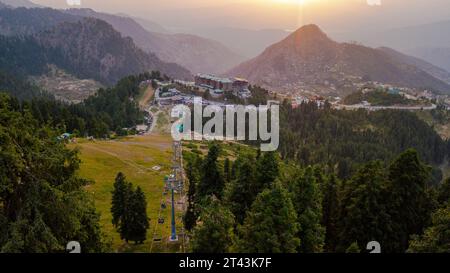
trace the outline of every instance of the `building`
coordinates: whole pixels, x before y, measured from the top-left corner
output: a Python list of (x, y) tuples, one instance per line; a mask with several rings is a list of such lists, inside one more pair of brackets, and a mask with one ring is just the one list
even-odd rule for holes
[(245, 79), (239, 78), (234, 78), (233, 80), (232, 87), (234, 92), (239, 92), (241, 91), (248, 90), (249, 86), (249, 82)]
[(146, 125), (137, 125), (136, 128), (136, 132), (137, 130), (138, 134), (143, 134), (148, 131), (148, 128), (150, 128)]
[(215, 91), (217, 94), (216, 90), (222, 90), (225, 92), (233, 91), (233, 92), (237, 93), (248, 90), (249, 83), (246, 79), (238, 78), (223, 78), (219, 77), (209, 74), (197, 74), (195, 77), (195, 85)]
[(195, 77), (195, 83), (197, 86), (206, 87), (213, 90), (220, 89), (224, 91), (232, 91), (233, 89), (233, 81), (228, 78), (223, 78), (208, 74), (197, 74)]
[(179, 104), (183, 104), (184, 102), (184, 100), (182, 96), (178, 95), (174, 96), (173, 96), (161, 98), (160, 97), (158, 101), (159, 105), (163, 106), (167, 106)]
[(388, 94), (393, 95), (398, 95), (400, 94), (400, 90), (398, 88), (390, 87), (388, 90)]

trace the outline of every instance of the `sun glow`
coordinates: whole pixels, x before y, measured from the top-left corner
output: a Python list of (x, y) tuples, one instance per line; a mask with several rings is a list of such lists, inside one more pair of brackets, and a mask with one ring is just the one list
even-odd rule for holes
[(277, 3), (284, 4), (292, 4), (290, 5), (295, 4), (302, 5), (307, 4), (305, 3), (312, 1), (310, 0), (271, 0)]

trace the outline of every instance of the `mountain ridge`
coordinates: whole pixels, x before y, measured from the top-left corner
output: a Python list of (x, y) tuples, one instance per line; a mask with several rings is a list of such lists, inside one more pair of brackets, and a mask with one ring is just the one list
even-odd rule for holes
[[(113, 84), (121, 78), (130, 74), (140, 73), (149, 70), (159, 70), (165, 74), (182, 79), (191, 79), (192, 75), (188, 70), (178, 65), (162, 61), (152, 53), (148, 53), (137, 47), (131, 38), (124, 37), (107, 22), (96, 19), (73, 15), (49, 8), (36, 8), (32, 9), (22, 8), (6, 8), (0, 10), (0, 30), (4, 48), (13, 48), (15, 43), (20, 49), (27, 50), (33, 48), (36, 52), (16, 52), (15, 60), (11, 60), (14, 56), (4, 56), (6, 61), (1, 65), (7, 67), (9, 63), (17, 63), (16, 67), (9, 67), (10, 69), (19, 70), (24, 73), (28, 73), (32, 69), (24, 69), (20, 65), (32, 66), (34, 75), (38, 72), (45, 73), (46, 62), (50, 64), (54, 64), (76, 76), (86, 79), (95, 79), (106, 85)], [(25, 57), (38, 60), (33, 65), (23, 59)], [(22, 39), (30, 40), (29, 45), (23, 45)], [(115, 63), (116, 67), (112, 67)]]
[(316, 25), (305, 25), (281, 41), (270, 46), (258, 56), (237, 66), (226, 73), (227, 75), (245, 77), (256, 84), (275, 89), (287, 89), (292, 88), (307, 89), (313, 86), (326, 85), (326, 83), (344, 79), (349, 81), (353, 78), (367, 78), (384, 83), (399, 85), (414, 88), (429, 88), (442, 92), (450, 92), (450, 87), (447, 83), (412, 65), (391, 57), (386, 52), (357, 44), (339, 43), (332, 40)]
[[(8, 6), (15, 8), (21, 7), (28, 8), (41, 8), (44, 6), (39, 5), (27, 0), (1, 0), (0, 3), (6, 4)], [(0, 6), (1, 8), (1, 4)]]
[(70, 9), (65, 11), (68, 14), (85, 17), (94, 17), (105, 21), (109, 23), (123, 35), (131, 37), (139, 47), (148, 52), (152, 52), (162, 60), (168, 62), (176, 63), (189, 69), (194, 73), (206, 72), (213, 73), (221, 73), (243, 61), (244, 57), (240, 56), (219, 42), (209, 39), (190, 34), (178, 34), (150, 32), (137, 22), (134, 18), (98, 12), (91, 9)]
[(166, 63), (162, 61), (156, 56), (150, 53), (146, 53), (136, 46), (132, 39), (128, 37), (124, 37), (105, 21), (93, 18), (86, 18), (81, 21), (74, 23), (65, 22), (49, 30), (43, 31), (35, 36), (41, 46), (49, 50), (53, 50), (55, 55), (59, 55), (61, 59), (61, 65), (63, 69), (65, 64), (70, 64), (71, 72), (84, 78), (88, 77), (92, 75), (96, 75), (95, 79), (108, 84), (113, 84), (121, 78), (128, 75), (140, 73), (151, 70), (158, 70), (165, 74), (182, 79), (189, 79), (191, 76), (190, 72), (177, 64)]

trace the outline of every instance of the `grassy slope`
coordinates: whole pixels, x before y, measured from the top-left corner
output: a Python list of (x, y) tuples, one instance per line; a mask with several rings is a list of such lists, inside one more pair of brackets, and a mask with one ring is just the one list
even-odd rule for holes
[(154, 96), (155, 92), (155, 91), (150, 84), (148, 86), (144, 88), (140, 91), (140, 95), (138, 97), (139, 105), (140, 109), (145, 109), (150, 103)]
[[(163, 180), (164, 176), (170, 173), (172, 149), (172, 144), (170, 136), (153, 136), (129, 137), (115, 141), (101, 141), (91, 142), (83, 141), (76, 144), (71, 144), (72, 147), (77, 146), (80, 150), (80, 157), (82, 161), (80, 173), (81, 176), (95, 181), (95, 185), (89, 186), (88, 191), (94, 195), (96, 206), (101, 215), (101, 222), (103, 229), (108, 236), (112, 238), (113, 247), (114, 251), (127, 252), (178, 252), (180, 248), (180, 243), (168, 243), (167, 239), (170, 233), (170, 208), (169, 195), (163, 197), (164, 185)], [(150, 221), (150, 228), (147, 235), (147, 241), (142, 245), (124, 244), (120, 239), (119, 235), (112, 225), (110, 209), (111, 205), (111, 193), (115, 176), (119, 171), (123, 172), (129, 180), (136, 186), (140, 186), (146, 194), (148, 206), (147, 210)], [(166, 199), (167, 209), (162, 211), (165, 221), (164, 225), (157, 224), (162, 198)], [(153, 233), (156, 227), (158, 236), (164, 240), (159, 243), (153, 242)], [(163, 167), (160, 171), (155, 171), (150, 168), (156, 165)], [(181, 226), (180, 223), (181, 209), (178, 209), (178, 230)]]

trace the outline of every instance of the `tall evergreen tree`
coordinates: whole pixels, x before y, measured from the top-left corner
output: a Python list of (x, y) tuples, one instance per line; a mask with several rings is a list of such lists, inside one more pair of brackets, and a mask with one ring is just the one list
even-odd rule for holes
[(120, 234), (121, 239), (126, 241), (128, 244), (128, 242), (130, 238), (130, 232), (132, 229), (131, 225), (133, 221), (133, 213), (131, 210), (131, 200), (133, 196), (134, 191), (133, 189), (133, 185), (130, 183), (126, 183), (124, 193), (123, 202), (123, 214), (120, 221), (118, 228), (118, 230)]
[(233, 228), (235, 224), (233, 214), (224, 206), (221, 203), (217, 198), (212, 197), (207, 201), (208, 205), (201, 212), (198, 225), (194, 228), (191, 243), (192, 251), (195, 253), (225, 253), (229, 252), (233, 239)]
[(257, 164), (257, 171), (258, 175), (257, 180), (259, 192), (260, 192), (266, 188), (269, 188), (274, 181), (278, 178), (279, 174), (279, 155), (275, 152), (267, 152), (260, 155)]
[(258, 195), (249, 212), (243, 224), (239, 229), (239, 237), (236, 243), (236, 248), (238, 252), (255, 253), (295, 253), (300, 244), (300, 240), (297, 236), (299, 228), (297, 217), (294, 206), (287, 191), (282, 187), (280, 183), (275, 183), (271, 189), (267, 189)]
[(259, 191), (257, 183), (256, 173), (255, 166), (255, 159), (249, 155), (241, 156), (236, 160), (236, 179), (229, 183), (227, 190), (226, 199), (229, 205), (231, 210), (235, 216), (237, 223), (242, 224), (246, 215), (246, 212), (249, 210)]
[(365, 249), (367, 243), (371, 241), (378, 241), (387, 250), (390, 243), (388, 235), (392, 232), (392, 226), (388, 209), (386, 206), (386, 198), (387, 192), (386, 187), (387, 175), (381, 162), (371, 162), (362, 167), (346, 184), (343, 194), (342, 201), (342, 210), (340, 216), (340, 226), (339, 243), (337, 249), (338, 252), (344, 252), (356, 241), (360, 244), (358, 249)]
[(430, 180), (430, 168), (422, 163), (419, 158), (418, 153), (414, 150), (410, 149), (400, 155), (393, 161), (389, 167), (389, 188), (390, 198), (389, 202), (390, 206), (389, 210), (392, 216), (394, 232), (390, 233), (395, 237), (391, 240), (396, 243), (392, 251), (399, 252), (405, 252), (408, 247), (408, 242), (410, 239), (410, 235), (422, 233), (425, 226), (429, 224), (432, 208), (432, 201), (429, 192), (427, 188), (427, 184)]
[(147, 204), (146, 200), (145, 195), (139, 186), (135, 191), (131, 193), (130, 198), (128, 202), (128, 207), (125, 218), (127, 222), (127, 229), (122, 232), (125, 232), (124, 237), (127, 241), (133, 241), (136, 243), (143, 243), (146, 239), (146, 234), (149, 227), (149, 223), (147, 213)]
[(114, 187), (112, 194), (112, 204), (111, 208), (112, 220), (112, 224), (116, 227), (118, 227), (124, 215), (124, 208), (126, 200), (125, 199), (126, 195), (127, 183), (125, 175), (123, 173), (119, 172), (116, 177), (115, 180), (113, 187)]
[(303, 253), (310, 253), (321, 252), (323, 249), (325, 229), (321, 225), (322, 215), (321, 211), (322, 201), (319, 187), (316, 181), (314, 171), (310, 166), (303, 172), (298, 169), (294, 175), (291, 185), (292, 200), (298, 216), (298, 221), (300, 225), (299, 236), (302, 242), (301, 246), (299, 247), (299, 251)]
[(338, 239), (338, 232), (339, 212), (340, 214), (339, 208), (340, 206), (338, 192), (339, 183), (335, 175), (331, 174), (325, 181), (323, 188), (322, 213), (322, 222), (321, 222), (325, 229), (324, 250), (327, 252), (334, 252), (335, 250)]
[(225, 185), (223, 176), (218, 165), (218, 159), (220, 152), (220, 147), (216, 144), (212, 144), (209, 149), (208, 155), (206, 157), (203, 162), (202, 171), (202, 175), (197, 191), (197, 196), (198, 200), (202, 200), (202, 199), (211, 195), (215, 195), (217, 198), (221, 199)]

